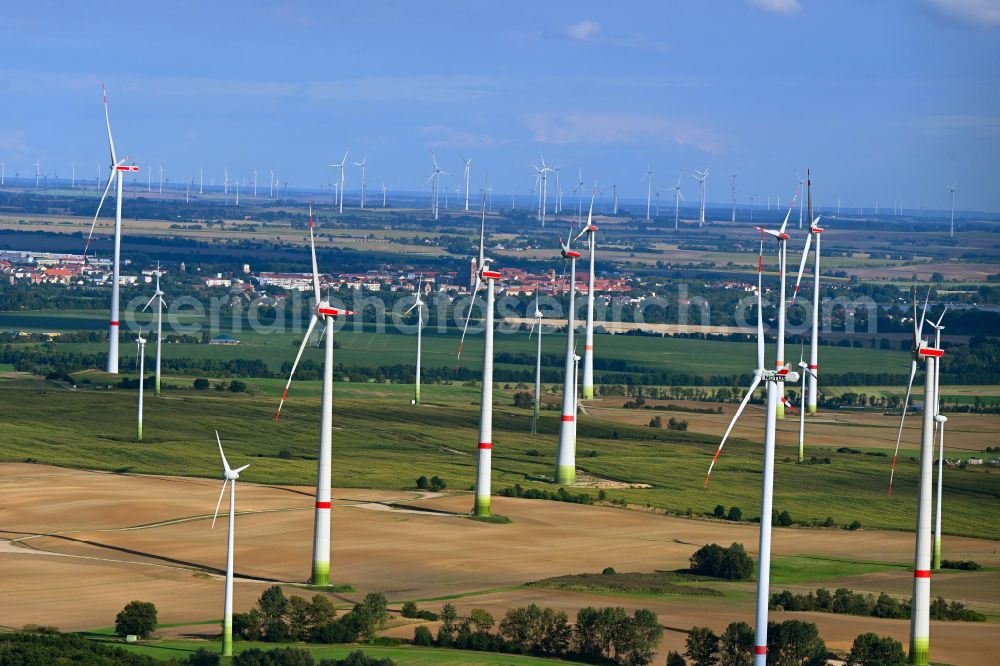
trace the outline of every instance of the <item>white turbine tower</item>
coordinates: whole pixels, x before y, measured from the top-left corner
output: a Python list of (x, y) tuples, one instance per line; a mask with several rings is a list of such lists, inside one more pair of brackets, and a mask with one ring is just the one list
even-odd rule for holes
[[(557, 464), (555, 482), (561, 486), (569, 486), (575, 483), (576, 416), (575, 365), (574, 361), (575, 351), (575, 295), (576, 261), (582, 254), (571, 249), (572, 225), (565, 244), (560, 239), (561, 253), (565, 263), (568, 259), (570, 264), (569, 303), (567, 318), (567, 341), (564, 374), (564, 383), (560, 427), (557, 451)], [(588, 219), (588, 227), (592, 225), (593, 204), (596, 193), (596, 186), (592, 194)]]
[(464, 164), (465, 190), (465, 211), (469, 211), (469, 199), (470, 185), (471, 163), (472, 160), (464, 158), (464, 154), (460, 156)]
[(257, 196), (257, 186), (258, 172), (255, 168), (252, 172), (253, 178), (253, 197), (256, 198)]
[(532, 325), (529, 331), (529, 341), (536, 326), (538, 331), (537, 342), (534, 395), (531, 434), (537, 434), (537, 424), (540, 414), (541, 382), (541, 365), (542, 343), (541, 337), (543, 333), (542, 322), (542, 314), (539, 308), (538, 293), (536, 290), (535, 310), (534, 308)]
[(653, 174), (649, 164), (647, 164), (647, 170), (641, 179), (647, 181), (647, 199), (646, 222), (650, 221), (650, 210), (652, 190)]
[(329, 167), (340, 169), (339, 170), (338, 199), (339, 213), (343, 214), (343, 197), (345, 174), (346, 161), (349, 153), (349, 147), (348, 147), (340, 163), (330, 164)]
[(412, 310), (416, 309), (418, 315), (416, 353), (415, 386), (413, 405), (420, 405), (421, 361), (422, 345), (423, 309), (426, 306), (421, 297), (421, 281), (418, 280), (415, 302), (404, 314), (409, 314)]
[(820, 217), (813, 218), (813, 206), (811, 194), (811, 174), (807, 170), (807, 182), (808, 216), (811, 221), (808, 235), (806, 240), (793, 294), (790, 305), (794, 305), (797, 296), (812, 240), (815, 239), (814, 271), (812, 313), (810, 344), (810, 355), (808, 385), (808, 410), (810, 414), (816, 414), (818, 403), (818, 379), (819, 327), (821, 239), (824, 229), (819, 226)]
[(330, 563), (330, 540), (332, 455), (333, 339), (335, 317), (355, 314), (351, 311), (332, 307), (328, 301), (321, 298), (320, 285), (314, 241), (312, 207), (310, 203), (310, 235), (314, 304), (314, 310), (293, 365), (275, 416), (277, 422), (299, 361), (318, 321), (324, 322), (325, 348), (324, 352), (323, 383), (316, 496), (314, 520), (314, 537), (311, 584), (319, 586), (329, 585)]
[(84, 261), (86, 256), (101, 209), (113, 181), (116, 183), (116, 204), (114, 240), (111, 315), (109, 325), (109, 341), (106, 372), (112, 374), (118, 374), (119, 322), (120, 265), (122, 216), (123, 179), (125, 172), (138, 172), (139, 166), (125, 164), (127, 156), (118, 161), (111, 131), (106, 91), (102, 86), (104, 93), (104, 106), (111, 158), (110, 173), (104, 192), (101, 197), (84, 249)]
[[(784, 357), (785, 345), (786, 305), (785, 301), (787, 266), (787, 243), (789, 236), (786, 232), (787, 225), (795, 203), (795, 198), (799, 195), (797, 190), (792, 200), (780, 229), (776, 231), (758, 227), (754, 227), (763, 233), (774, 237), (778, 243), (779, 276), (780, 282), (779, 303), (776, 362), (776, 369), (780, 370), (787, 366)], [(784, 419), (784, 384), (775, 388), (778, 392), (777, 419)]]
[(594, 298), (596, 239), (597, 228), (588, 217), (588, 225), (574, 238), (574, 242), (578, 241), (584, 234), (588, 235), (589, 268), (586, 323), (584, 354), (583, 389), (583, 399), (591, 401), (594, 397), (593, 362), (594, 326)]
[(674, 192), (675, 206), (675, 231), (677, 231), (679, 227), (679, 203), (681, 200), (685, 200), (681, 191), (681, 183), (682, 175), (679, 175), (677, 185), (669, 189)]
[(245, 465), (236, 469), (231, 469), (224, 454), (218, 432), (216, 431), (216, 436), (223, 467), (223, 475), (224, 481), (213, 518), (212, 527), (213, 530), (225, 491), (227, 483), (232, 482), (230, 490), (230, 503), (228, 519), (227, 567), (226, 571), (224, 601), (223, 637), (222, 656), (228, 657), (232, 656), (232, 623), (233, 601), (234, 553), (235, 490), (236, 482), (240, 473), (247, 469), (250, 465)]
[(387, 188), (386, 184), (382, 181), (381, 187), (383, 198), (383, 204), (382, 208), (385, 209), (387, 206)]
[(481, 390), (480, 421), (477, 468), (473, 514), (477, 516), (486, 517), (491, 515), (490, 501), (491, 493), (491, 454), (492, 450), (493, 374), (494, 304), (495, 281), (501, 278), (500, 272), (491, 269), (492, 260), (484, 255), (486, 202), (485, 195), (482, 204), (481, 231), (476, 279), (464, 328), (460, 342), (457, 358), (460, 360), (464, 340), (471, 318), (477, 292), (482, 285), (486, 286), (487, 297), (485, 319), (483, 364)]
[(159, 268), (159, 263), (154, 274), (156, 279), (155, 286), (155, 291), (153, 295), (144, 307), (143, 311), (147, 310), (155, 301), (157, 304), (157, 329), (156, 352), (155, 367), (154, 396), (159, 397), (161, 393), (161, 356), (162, 334), (162, 315), (165, 302), (163, 298), (164, 293), (160, 288), (160, 278), (163, 273)]
[(950, 195), (950, 211), (951, 209), (950, 218), (951, 219), (950, 226), (950, 237), (954, 239), (954, 210), (955, 192), (957, 189), (957, 182), (947, 187)]
[(735, 223), (736, 221), (736, 181), (738, 174), (734, 172), (731, 176), (732, 209), (731, 221)]
[[(803, 220), (803, 208), (805, 201), (805, 196), (804, 198), (799, 200), (799, 229), (802, 230)], [(796, 177), (800, 190), (805, 183), (805, 181), (799, 177), (796, 172)]]
[(144, 375), (145, 343), (148, 341), (142, 337), (141, 328), (136, 339), (137, 347), (138, 385), (137, 424), (137, 441), (141, 441), (143, 433), (142, 420), (143, 420), (144, 392)]
[[(948, 419), (940, 413), (940, 361), (935, 366), (935, 387), (934, 391), (935, 399), (935, 423), (939, 436), (939, 444), (935, 511), (935, 526), (932, 565), (933, 570), (941, 570), (941, 543), (943, 468), (944, 452), (944, 425)], [(941, 349), (941, 332), (944, 328), (941, 322), (947, 309), (947, 305), (943, 310), (937, 322), (927, 322), (935, 331), (935, 343), (934, 348)]]
[(764, 436), (764, 452), (760, 527), (759, 532), (759, 564), (757, 581), (754, 666), (767, 666), (767, 643), (770, 563), (771, 555), (771, 522), (769, 518), (772, 514), (776, 419), (776, 409), (778, 398), (777, 384), (787, 381), (796, 382), (799, 374), (785, 367), (771, 372), (765, 369), (765, 357), (762, 306), (762, 275), (764, 234), (762, 230), (758, 268), (757, 309), (757, 366), (750, 387), (730, 423), (711, 463), (705, 481), (707, 487), (712, 470), (733, 427), (760, 383), (765, 382), (767, 397)]
[(691, 175), (699, 181), (700, 191), (700, 204), (699, 227), (700, 228), (704, 225), (705, 221), (706, 195), (706, 179), (710, 172), (707, 168), (704, 172), (696, 171)]
[(353, 165), (361, 167), (361, 183), (360, 206), (361, 210), (365, 208), (366, 198), (366, 178), (365, 174), (366, 172), (367, 156), (366, 154), (361, 162), (353, 163)]

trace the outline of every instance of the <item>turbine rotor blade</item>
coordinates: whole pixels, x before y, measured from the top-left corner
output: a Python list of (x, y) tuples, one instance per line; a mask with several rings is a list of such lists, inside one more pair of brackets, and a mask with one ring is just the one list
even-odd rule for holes
[(221, 440), (219, 436), (218, 431), (215, 431), (218, 446), (223, 463), (224, 469), (227, 473), (232, 470), (231, 469), (224, 454), (223, 449), (221, 444)]
[[(917, 362), (915, 358), (911, 365), (911, 371), (902, 409), (899, 430), (891, 467), (889, 489), (889, 496), (891, 499), (893, 485), (894, 475), (903, 428), (905, 420), (907, 406), (911, 392), (914, 379), (917, 369)], [(925, 409), (930, 408), (925, 403)]]
[(313, 281), (314, 295), (314, 302), (317, 306), (321, 300), (319, 279), (316, 254), (313, 229), (313, 218), (312, 205), (310, 200), (309, 211), (309, 223), (310, 241)]
[(318, 319), (317, 315), (314, 313), (311, 318), (305, 334), (294, 361), (290, 374), (282, 395), (275, 417), (275, 421), (278, 421), (283, 404), (285, 400), (296, 369), (304, 350), (307, 345)]
[(98, 218), (104, 202), (109, 191), (113, 180), (116, 174), (114, 169), (111, 172), (105, 189), (100, 200), (92, 225), (85, 244), (84, 253), (84, 260), (86, 259), (87, 253)]
[(791, 300), (791, 305), (794, 305), (797, 296), (807, 260), (811, 244), (812, 233), (807, 234), (803, 252), (795, 284), (795, 286)]
[(229, 483), (229, 479), (227, 477), (224, 481), (219, 497), (216, 508), (214, 513), (213, 518), (211, 529), (214, 529), (214, 527), (221, 504), (222, 499), (224, 495), (227, 483)]
[(761, 375), (757, 372), (749, 388), (729, 425), (708, 469), (703, 487), (707, 487), (709, 482), (711, 473), (727, 439), (734, 427), (736, 422), (748, 403), (761, 381)]
[(477, 273), (475, 285), (470, 304), (459, 346), (456, 363), (460, 360), (465, 338), (466, 336), (475, 302), (476, 296), (481, 285), (481, 280), (480, 273)]

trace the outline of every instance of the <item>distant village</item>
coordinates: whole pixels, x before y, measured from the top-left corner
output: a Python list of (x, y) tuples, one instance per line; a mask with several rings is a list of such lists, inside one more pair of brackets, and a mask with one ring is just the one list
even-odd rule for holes
[[(10, 284), (51, 284), (71, 286), (99, 286), (110, 284), (113, 279), (111, 259), (74, 254), (12, 250), (0, 250), (0, 278)], [(364, 273), (320, 274), (321, 288), (335, 290), (346, 288), (374, 292), (416, 291), (419, 287), (424, 293), (440, 292), (452, 295), (468, 294), (473, 288), (477, 269), (474, 258), (466, 270), (449, 272), (417, 271), (387, 265)], [(194, 275), (207, 288), (239, 289), (248, 292), (267, 292), (269, 288), (286, 291), (303, 291), (312, 289), (311, 273), (252, 272), (250, 264), (244, 264), (239, 272)], [(569, 278), (552, 270), (537, 275), (515, 267), (500, 270), (502, 276), (497, 285), (497, 292), (512, 296), (559, 295), (567, 291)], [(595, 278), (594, 291), (626, 298), (633, 290), (633, 278), (627, 274), (608, 278)], [(152, 283), (158, 267), (134, 267), (128, 260), (123, 260), (119, 282), (121, 286)], [(577, 274), (577, 293), (587, 293), (588, 287), (586, 276)], [(182, 273), (188, 270), (183, 262), (177, 267)]]

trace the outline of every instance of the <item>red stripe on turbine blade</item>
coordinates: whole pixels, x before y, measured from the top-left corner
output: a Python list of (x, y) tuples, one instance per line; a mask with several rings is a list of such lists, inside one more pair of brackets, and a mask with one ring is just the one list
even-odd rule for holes
[(492, 443), (486, 442), (479, 442), (478, 447), (480, 449), (486, 449), (488, 450), (492, 448)]
[(767, 653), (767, 647), (765, 646), (755, 646), (754, 651), (755, 655), (766, 655)]
[(575, 420), (575, 417), (571, 415), (567, 416), (568, 415), (565, 415), (561, 416), (561, 421), (566, 422), (571, 422)]
[(931, 570), (914, 570), (914, 578), (924, 578), (931, 579)]
[(330, 509), (331, 507), (331, 502), (327, 501), (323, 502), (318, 500), (315, 504), (315, 508), (320, 509)]

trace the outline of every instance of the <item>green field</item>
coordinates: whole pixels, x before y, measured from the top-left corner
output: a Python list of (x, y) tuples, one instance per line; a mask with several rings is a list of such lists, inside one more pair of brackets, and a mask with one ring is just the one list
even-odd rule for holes
[[(134, 443), (135, 395), (134, 391), (77, 389), (22, 375), (9, 375), (0, 382), (1, 460), (29, 459), (66, 466), (127, 472), (209, 476), (217, 475), (213, 430), (218, 429), (234, 460), (253, 464), (243, 476), (251, 482), (313, 484), (319, 411), (318, 382), (295, 383), (280, 423), (273, 422), (280, 380), (251, 380), (251, 393), (168, 389), (160, 399), (146, 398), (145, 442)], [(409, 406), (412, 385), (339, 383), (335, 384), (333, 481), (336, 486), (412, 489), (417, 476), (438, 474), (453, 491), (470, 489), (475, 473), (479, 388), (454, 385), (426, 385), (423, 407)], [(710, 513), (716, 504), (741, 507), (746, 518), (757, 516), (761, 462), (759, 442), (732, 440), (716, 467), (710, 488), (703, 488), (704, 474), (717, 444), (717, 437), (623, 425), (583, 416), (578, 425), (578, 468), (597, 476), (652, 485), (649, 489), (609, 489), (608, 498), (677, 512)], [(814, 449), (815, 456), (830, 457), (831, 464), (794, 464), (794, 434), (779, 433), (775, 486), (775, 510), (787, 510), (796, 521), (832, 519), (842, 525), (858, 519), (865, 528), (913, 529), (917, 464), (910, 451), (901, 455), (893, 501), (886, 499), (887, 458), (837, 453), (831, 449)], [(511, 485), (551, 487), (537, 478), (553, 475), (559, 412), (543, 411), (538, 436), (530, 436), (530, 410), (512, 407), (511, 392), (496, 390), (495, 395), (493, 464), (495, 493)], [(1000, 496), (1000, 476), (987, 468), (949, 470), (945, 485), (946, 533), (999, 539), (1000, 529), (981, 507), (993, 505)]]
[[(651, 370), (694, 374), (705, 377), (751, 373), (755, 362), (755, 343), (711, 341), (666, 337), (599, 335), (595, 341), (596, 352), (602, 359), (619, 360)], [(239, 339), (240, 345), (224, 346), (197, 344), (164, 344), (163, 358), (260, 359), (273, 371), (279, 371), (283, 362), (292, 362), (302, 332), (258, 332), (245, 327), (239, 331), (226, 328), (219, 329)], [(349, 366), (414, 365), (416, 336), (391, 332), (378, 333), (369, 325), (357, 332), (350, 323), (335, 335), (341, 346), (335, 353), (335, 361)], [(904, 352), (829, 346), (820, 348), (824, 372), (837, 374), (850, 372), (906, 374), (911, 356)], [(51, 332), (70, 330), (105, 330), (107, 320), (101, 312), (70, 312), (57, 315), (49, 313), (0, 313), (0, 330)], [(423, 338), (423, 366), (455, 368), (459, 332), (451, 328), (447, 333), (437, 334), (428, 325)], [(522, 353), (534, 357), (536, 344), (525, 332), (496, 335), (496, 352)], [(481, 369), (482, 335), (469, 335), (460, 365), (472, 369)], [(563, 357), (565, 353), (565, 336), (557, 334), (543, 335), (543, 352)], [(57, 343), (58, 350), (87, 353), (105, 352), (106, 343)], [(322, 350), (314, 347), (306, 350), (303, 358), (322, 362)], [(121, 345), (121, 358), (133, 358), (135, 353), (134, 345), (124, 341)], [(498, 369), (502, 368), (533, 372), (533, 365), (496, 364)], [(774, 344), (768, 346), (768, 359), (773, 359)], [(594, 373), (599, 378), (607, 373), (598, 370)]]
[[(435, 666), (439, 665), (474, 666), (533, 666), (581, 663), (562, 660), (540, 658), (520, 655), (408, 646), (388, 647), (361, 645), (331, 645), (317, 646), (304, 644), (295, 646), (308, 649), (315, 659), (331, 658), (342, 659), (359, 649), (372, 658), (391, 658), (400, 666)], [(113, 643), (132, 652), (162, 659), (182, 659), (202, 648), (214, 651), (218, 648), (218, 644), (202, 641), (163, 640), (137, 644)], [(270, 643), (236, 642), (233, 647), (236, 654), (255, 647), (265, 650), (288, 646), (287, 644), (277, 645)]]

